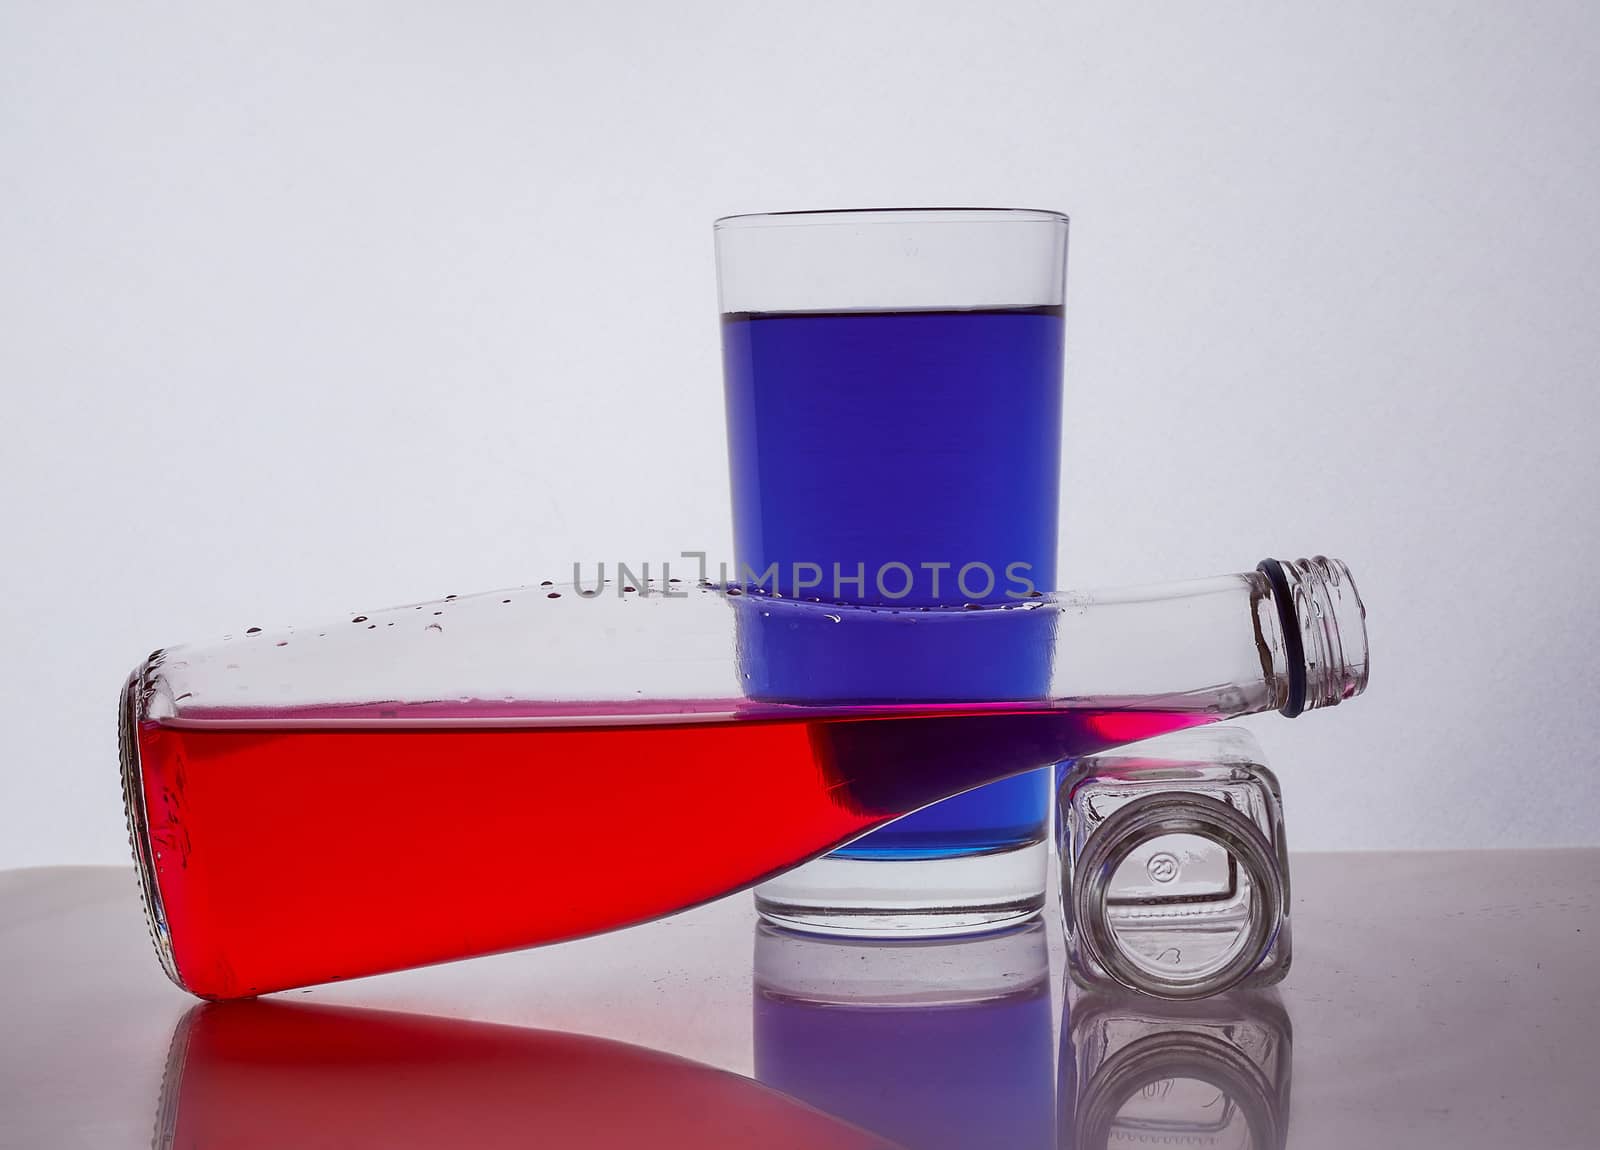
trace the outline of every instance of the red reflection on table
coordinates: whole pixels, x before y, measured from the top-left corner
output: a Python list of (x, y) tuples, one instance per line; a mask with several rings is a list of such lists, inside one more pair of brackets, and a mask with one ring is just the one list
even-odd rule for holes
[(386, 1147), (391, 1148), (557, 1146), (570, 1150), (759, 1147), (763, 1150), (884, 1150), (892, 1144), (816, 1111), (752, 1080), (658, 1051), (593, 1037), (391, 1012), (272, 1003), (202, 1004), (181, 1019), (173, 1041), (154, 1144), (174, 1148)]

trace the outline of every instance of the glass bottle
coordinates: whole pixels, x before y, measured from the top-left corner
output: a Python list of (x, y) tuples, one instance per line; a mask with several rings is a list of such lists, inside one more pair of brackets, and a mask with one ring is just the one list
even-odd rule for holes
[(1280, 787), (1252, 734), (1240, 727), (1221, 725), (1178, 732), (1062, 765), (1057, 794), (1062, 907), (1071, 977), (1086, 987), (1120, 988), (1167, 999), (1198, 999), (1238, 986), (1263, 987), (1282, 980), (1291, 962), (1289, 874)]
[[(319, 627), (245, 630), (216, 644), (157, 650), (132, 673), (121, 699), (121, 763), (131, 836), (157, 951), (174, 982), (201, 997), (238, 997), (557, 941), (652, 919), (752, 885), (932, 802), (1011, 774), (1232, 715), (1332, 705), (1363, 690), (1368, 670), (1362, 606), (1344, 565), (1321, 558), (1142, 590), (1067, 592), (993, 606), (887, 609), (798, 601), (708, 585), (542, 586), (357, 614)], [(1012, 628), (1033, 636), (1046, 618), (1053, 670), (1047, 697), (979, 701), (869, 698), (848, 687), (850, 664), (818, 668), (842, 684), (834, 702), (751, 695), (748, 641), (777, 621), (825, 647), (834, 635), (865, 633), (909, 659), (954, 628)]]
[(1195, 1002), (1164, 1002), (1119, 992), (1074, 993), (1069, 986), (1067, 1007), (1062, 1024), (1058, 1090), (1060, 1145), (1075, 1150), (1107, 1150), (1112, 1147), (1146, 1145), (1283, 1150), (1289, 1121), (1293, 1039), (1290, 1019), (1275, 991), (1242, 990)]

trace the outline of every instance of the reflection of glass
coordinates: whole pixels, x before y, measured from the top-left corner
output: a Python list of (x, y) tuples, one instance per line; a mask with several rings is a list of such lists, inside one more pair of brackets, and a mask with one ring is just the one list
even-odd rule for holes
[(392, 1012), (252, 1002), (201, 1005), (182, 1017), (173, 1038), (154, 1141), (156, 1150), (221, 1147), (239, 1150), (327, 1147), (408, 1150), (548, 1146), (572, 1150), (623, 1150), (759, 1146), (799, 1150), (891, 1150), (880, 1139), (812, 1110), (743, 1077), (653, 1050), (599, 1038)]
[(1062, 1150), (1089, 1150), (1156, 1145), (1237, 1150), (1282, 1150), (1287, 1134), (1293, 1036), (1288, 1016), (1274, 992), (1241, 991), (1195, 1003), (1158, 1002), (1133, 995), (1086, 994), (1074, 1000), (1063, 1019), (1059, 1095)]
[(1062, 772), (1058, 788), (1058, 832), (1070, 974), (1086, 987), (1121, 987), (1168, 999), (1195, 999), (1237, 986), (1262, 987), (1283, 979), (1291, 959), (1287, 857), (1279, 786), (1252, 734), (1240, 728), (1224, 726), (1186, 731), (1084, 758)]
[(1005, 933), (951, 941), (865, 941), (798, 935), (768, 926), (758, 927), (755, 948), (755, 1069), (761, 1081), (843, 1119), (887, 1137), (909, 1150), (949, 1150), (996, 1147), (1025, 1150), (1050, 1146), (1053, 1138), (1052, 1025), (1045, 926), (1036, 922)]

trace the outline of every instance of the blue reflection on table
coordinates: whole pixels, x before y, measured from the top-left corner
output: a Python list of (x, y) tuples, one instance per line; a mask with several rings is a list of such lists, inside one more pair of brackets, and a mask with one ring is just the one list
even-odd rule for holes
[(1054, 1057), (1048, 950), (1044, 925), (1036, 921), (1014, 930), (965, 939), (915, 942), (837, 939), (791, 933), (765, 925), (758, 927), (755, 948), (754, 1036), (757, 1077), (764, 1083), (914, 1150), (965, 1150), (982, 1146), (1046, 1150), (1054, 1141)]

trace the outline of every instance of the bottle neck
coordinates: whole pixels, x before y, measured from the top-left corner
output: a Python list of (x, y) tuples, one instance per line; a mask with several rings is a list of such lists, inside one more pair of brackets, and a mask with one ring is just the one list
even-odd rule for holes
[(1253, 572), (1142, 588), (1062, 593), (1054, 597), (1057, 613), (1051, 695), (1057, 699), (1161, 699), (1175, 709), (1200, 710), (1226, 717), (1277, 709), (1286, 716), (1336, 704), (1363, 691), (1369, 675), (1364, 606), (1344, 563), (1320, 557), (1291, 561), (1266, 560)]

